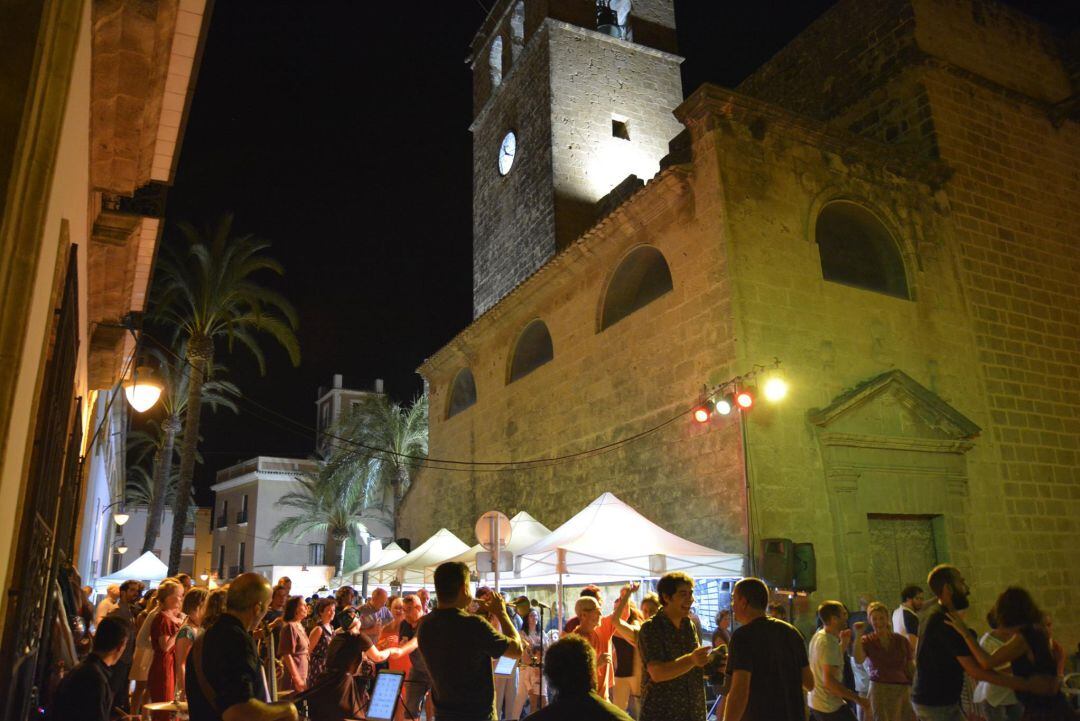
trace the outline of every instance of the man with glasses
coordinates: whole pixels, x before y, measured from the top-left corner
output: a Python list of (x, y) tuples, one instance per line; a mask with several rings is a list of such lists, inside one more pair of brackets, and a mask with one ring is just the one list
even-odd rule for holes
[(268, 698), (259, 656), (251, 632), (260, 622), (270, 606), (272, 590), (268, 581), (256, 573), (245, 573), (238, 576), (229, 586), (225, 614), (196, 641), (186, 661), (186, 687), (191, 721), (297, 721), (297, 708), (291, 702), (275, 702)]

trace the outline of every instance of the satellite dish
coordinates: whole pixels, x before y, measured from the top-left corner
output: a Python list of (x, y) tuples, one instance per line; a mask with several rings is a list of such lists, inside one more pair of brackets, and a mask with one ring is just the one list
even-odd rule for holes
[(482, 547), (488, 551), (496, 551), (496, 544), (500, 550), (507, 545), (511, 536), (511, 524), (506, 515), (497, 511), (489, 511), (482, 515), (477, 522), (475, 530), (478, 541)]

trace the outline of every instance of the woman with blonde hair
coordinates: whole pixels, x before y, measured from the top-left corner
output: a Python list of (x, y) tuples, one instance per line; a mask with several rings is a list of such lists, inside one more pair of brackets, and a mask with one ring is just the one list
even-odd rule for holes
[(890, 614), (885, 605), (879, 602), (872, 602), (867, 608), (867, 615), (874, 632), (860, 636), (861, 624), (856, 624), (856, 641), (854, 645), (854, 659), (857, 664), (866, 664), (870, 679), (868, 696), (874, 721), (914, 721), (914, 711), (910, 701), (910, 692), (914, 674), (914, 660), (910, 642), (893, 631)]
[(184, 594), (184, 587), (178, 582), (167, 580), (159, 586), (157, 595), (158, 609), (155, 618), (146, 620), (151, 629), (149, 633), (153, 656), (147, 675), (147, 687), (151, 701), (160, 702), (173, 701), (175, 694), (175, 646), (177, 635), (183, 621), (181, 607)]
[(209, 594), (206, 588), (193, 588), (184, 595), (182, 607), (182, 611), (186, 618), (176, 635), (175, 658), (175, 694), (177, 698), (186, 698), (186, 669), (185, 665), (188, 654), (197, 637), (203, 632), (202, 623), (205, 616), (206, 604)]

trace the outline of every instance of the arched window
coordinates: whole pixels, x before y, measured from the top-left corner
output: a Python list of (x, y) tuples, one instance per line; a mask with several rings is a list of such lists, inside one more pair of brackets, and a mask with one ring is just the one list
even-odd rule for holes
[(823, 207), (817, 218), (815, 235), (819, 250), (823, 279), (906, 299), (910, 298), (903, 259), (897, 242), (878, 217), (861, 205), (848, 201), (833, 201)]
[(663, 255), (654, 246), (641, 246), (633, 251), (624, 259), (615, 272), (609, 284), (603, 300), (600, 329), (603, 330), (672, 290), (673, 284), (669, 267)]
[(450, 418), (475, 404), (477, 396), (474, 378), (469, 368), (463, 368), (455, 377), (451, 387), (446, 417)]
[(512, 60), (516, 61), (524, 46), (524, 35), (525, 13), (524, 2), (519, 1), (515, 6), (510, 19), (511, 45), (511, 50)]
[(495, 38), (492, 43), (489, 55), (489, 65), (493, 90), (500, 85), (503, 77), (503, 38), (500, 36)]
[(523, 377), (553, 359), (553, 347), (551, 337), (545, 323), (539, 319), (530, 323), (521, 333), (515, 347), (510, 367), (509, 382), (513, 382)]

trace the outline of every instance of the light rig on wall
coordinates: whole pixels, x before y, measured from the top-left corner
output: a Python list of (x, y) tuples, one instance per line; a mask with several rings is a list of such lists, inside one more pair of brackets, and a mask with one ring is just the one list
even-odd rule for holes
[(788, 386), (780, 368), (781, 362), (777, 357), (770, 365), (755, 365), (750, 372), (733, 378), (711, 388), (707, 385), (703, 387), (701, 403), (693, 409), (692, 416), (695, 422), (704, 425), (714, 418), (728, 416), (737, 409), (742, 413), (752, 409), (760, 392), (766, 401), (777, 403), (787, 395)]

